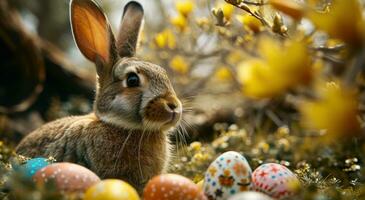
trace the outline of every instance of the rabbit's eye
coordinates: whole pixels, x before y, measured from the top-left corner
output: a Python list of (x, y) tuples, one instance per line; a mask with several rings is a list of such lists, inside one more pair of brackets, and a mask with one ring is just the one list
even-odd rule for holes
[(127, 87), (138, 87), (140, 85), (140, 81), (138, 75), (134, 73), (129, 73), (127, 76), (127, 81), (126, 79)]

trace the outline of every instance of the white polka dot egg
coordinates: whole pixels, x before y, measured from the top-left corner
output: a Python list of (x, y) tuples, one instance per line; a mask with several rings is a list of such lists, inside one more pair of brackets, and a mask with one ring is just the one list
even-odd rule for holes
[(224, 153), (217, 158), (211, 163), (208, 169), (205, 174), (204, 187), (204, 191), (208, 199), (220, 200), (224, 200), (235, 194), (240, 192), (249, 190), (251, 187), (251, 177), (252, 171), (246, 159), (242, 155), (237, 152), (230, 151)]
[(206, 199), (203, 193), (196, 184), (189, 179), (185, 177), (179, 175), (173, 174), (165, 174), (154, 177), (147, 184), (144, 190), (144, 200), (200, 200), (204, 200)]
[(45, 167), (39, 170), (32, 178), (39, 184), (43, 184), (52, 181), (55, 183), (58, 189), (64, 192), (83, 192), (91, 186), (100, 181), (100, 178), (90, 170), (82, 166), (76, 164), (64, 162), (62, 163), (56, 163)]
[(297, 187), (300, 184), (298, 179), (294, 173), (284, 166), (279, 164), (273, 163), (268, 163), (260, 166), (253, 172), (252, 179), (254, 190), (259, 191), (265, 193), (270, 196), (277, 199), (281, 199), (293, 196), (295, 192), (293, 188)]

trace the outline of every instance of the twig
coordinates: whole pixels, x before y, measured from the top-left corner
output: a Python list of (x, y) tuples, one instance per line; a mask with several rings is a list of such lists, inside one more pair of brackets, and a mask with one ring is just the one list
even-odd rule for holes
[(336, 58), (332, 56), (326, 55), (322, 55), (318, 56), (315, 57), (317, 57), (324, 60), (332, 63), (338, 65), (343, 65), (344, 63), (343, 61)]
[(265, 114), (279, 127), (283, 126), (284, 124), (279, 118), (272, 110), (269, 109), (265, 111)]
[(360, 72), (365, 65), (365, 48), (362, 48), (360, 52), (359, 52), (355, 58), (355, 60), (353, 64), (350, 69), (346, 73), (344, 78), (345, 84), (350, 85), (352, 85), (356, 79), (356, 75)]
[(253, 2), (245, 0), (241, 1), (241, 2), (246, 4), (248, 5), (261, 6), (269, 4), (266, 2)]
[[(252, 12), (248, 6), (247, 5), (246, 1), (229, 0), (224, 0), (228, 3), (249, 13), (250, 14), (254, 17), (261, 21), (262, 24), (267, 26), (271, 28), (271, 26), (269, 22), (264, 18), (256, 13), (257, 12)], [(259, 6), (265, 5), (263, 4), (261, 5), (256, 5)], [(252, 1), (251, 3), (253, 3)]]
[(316, 51), (321, 51), (327, 53), (336, 53), (342, 50), (347, 46), (343, 44), (338, 44), (338, 45), (331, 47), (324, 46), (312, 47), (310, 48)]

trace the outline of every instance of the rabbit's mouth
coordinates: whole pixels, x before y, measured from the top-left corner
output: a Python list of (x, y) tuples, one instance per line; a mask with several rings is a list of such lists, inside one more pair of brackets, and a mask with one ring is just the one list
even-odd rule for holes
[[(158, 113), (157, 116), (160, 116), (157, 118), (152, 119), (149, 117), (145, 118), (144, 121), (145, 122), (144, 124), (150, 129), (166, 130), (169, 129), (173, 128), (180, 120), (181, 118), (181, 112), (173, 111), (175, 112), (166, 112), (163, 114), (160, 112), (156, 112)], [(161, 113), (164, 117), (162, 118), (160, 117), (161, 115)]]
[(160, 129), (165, 130), (173, 127), (180, 121), (182, 112), (182, 106), (179, 100), (175, 97), (170, 97), (166, 98), (160, 98), (152, 100), (146, 107), (145, 110), (143, 119), (153, 124)]
[(165, 123), (166, 125), (170, 125), (169, 124), (173, 126), (177, 124), (180, 120), (181, 116), (181, 114), (182, 113), (178, 112), (175, 111), (171, 113), (171, 117), (170, 120)]
[(181, 113), (176, 112), (172, 112), (171, 115), (171, 117), (167, 120), (165, 122), (161, 123), (161, 129), (164, 130), (165, 130), (175, 127), (178, 122), (180, 121), (181, 117)]

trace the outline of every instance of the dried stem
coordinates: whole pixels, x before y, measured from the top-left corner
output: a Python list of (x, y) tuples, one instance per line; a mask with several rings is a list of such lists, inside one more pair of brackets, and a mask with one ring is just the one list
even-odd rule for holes
[(348, 85), (353, 85), (356, 80), (356, 77), (365, 65), (365, 48), (362, 48), (359, 52), (355, 58), (354, 62), (350, 69), (349, 69), (345, 75), (345, 83)]
[(264, 18), (257, 13), (256, 12), (252, 12), (250, 8), (246, 5), (249, 4), (258, 6), (262, 6), (266, 4), (267, 3), (257, 3), (245, 1), (229, 0), (224, 0), (228, 3), (249, 13), (250, 14), (254, 17), (261, 21), (262, 24), (267, 26), (271, 28), (271, 26), (269, 22)]

